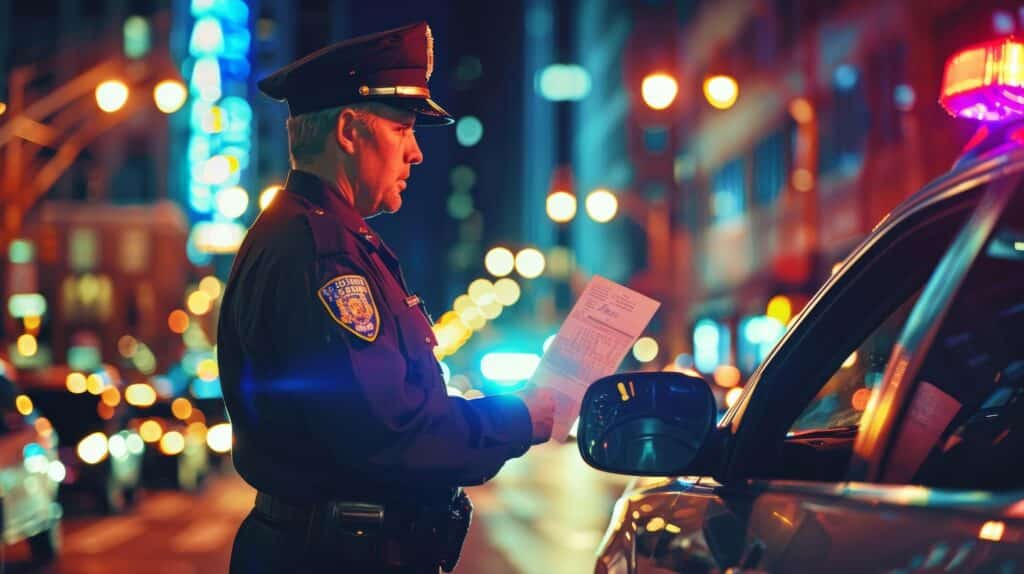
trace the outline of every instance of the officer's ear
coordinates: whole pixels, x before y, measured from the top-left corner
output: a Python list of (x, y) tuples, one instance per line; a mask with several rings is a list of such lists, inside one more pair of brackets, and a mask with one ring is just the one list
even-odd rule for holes
[(350, 155), (355, 154), (357, 134), (362, 127), (362, 121), (353, 109), (345, 108), (340, 112), (336, 126), (335, 137), (340, 148), (346, 153)]

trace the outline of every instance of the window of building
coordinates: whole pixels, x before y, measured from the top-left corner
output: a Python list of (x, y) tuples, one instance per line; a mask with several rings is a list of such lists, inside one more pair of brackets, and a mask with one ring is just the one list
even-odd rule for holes
[(726, 223), (742, 217), (746, 211), (746, 163), (744, 158), (740, 157), (728, 162), (716, 173), (712, 176), (710, 213), (712, 224)]
[(773, 204), (779, 197), (786, 186), (787, 176), (792, 171), (792, 140), (795, 129), (791, 121), (787, 124), (761, 141), (754, 150), (754, 160), (752, 184), (753, 198), (755, 204), (759, 206), (767, 206)]
[(841, 64), (833, 69), (830, 99), (822, 110), (820, 126), (819, 151), (819, 169), (821, 174), (842, 177), (850, 177), (859, 173), (862, 168), (871, 124), (871, 115), (862, 70), (851, 64)]

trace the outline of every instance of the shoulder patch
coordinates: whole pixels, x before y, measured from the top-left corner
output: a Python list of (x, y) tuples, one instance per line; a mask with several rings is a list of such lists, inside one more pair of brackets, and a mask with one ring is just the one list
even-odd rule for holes
[(369, 342), (375, 341), (380, 329), (380, 315), (374, 301), (369, 283), (362, 275), (342, 275), (329, 280), (317, 292), (319, 298), (335, 322), (359, 338)]

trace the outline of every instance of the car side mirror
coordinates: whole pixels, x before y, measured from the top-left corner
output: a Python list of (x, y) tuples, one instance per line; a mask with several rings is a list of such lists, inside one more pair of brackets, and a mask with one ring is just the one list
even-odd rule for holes
[(600, 470), (624, 474), (660, 476), (694, 474), (691, 467), (713, 431), (717, 416), (717, 408), (713, 394), (703, 378), (672, 372), (630, 372), (602, 378), (590, 385), (583, 399), (577, 436), (581, 455), (587, 464)]

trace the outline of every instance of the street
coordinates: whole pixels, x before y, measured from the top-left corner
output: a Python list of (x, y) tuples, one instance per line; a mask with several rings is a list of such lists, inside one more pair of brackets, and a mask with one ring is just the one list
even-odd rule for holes
[[(607, 522), (612, 503), (626, 481), (591, 469), (582, 462), (574, 444), (550, 445), (535, 448), (525, 457), (509, 462), (493, 482), (469, 489), (475, 505), (474, 519), (457, 572), (461, 574), (572, 574), (592, 572), (594, 551)], [(24, 542), (7, 548), (5, 573), (44, 572), (54, 574), (83, 574), (133, 572), (188, 574), (210, 574), (227, 572), (231, 545), (237, 527), (251, 507), (254, 493), (233, 471), (212, 479), (197, 496), (173, 491), (148, 491), (139, 504), (122, 516), (106, 517), (67, 514), (64, 521), (64, 554), (58, 563), (38, 571), (28, 562), (28, 548)]]

